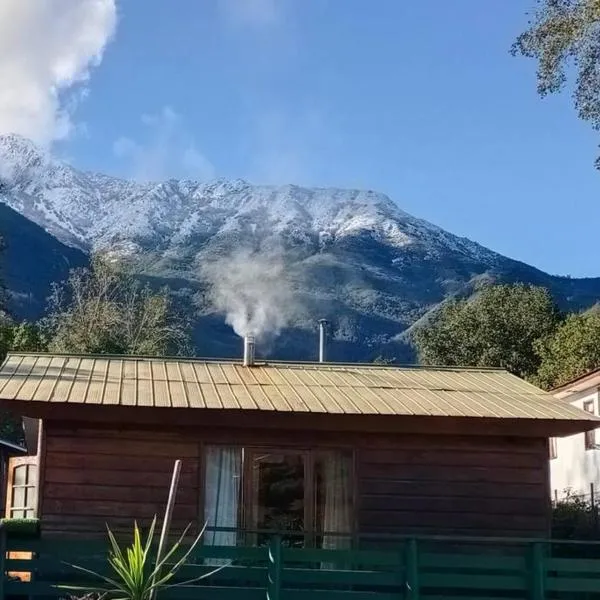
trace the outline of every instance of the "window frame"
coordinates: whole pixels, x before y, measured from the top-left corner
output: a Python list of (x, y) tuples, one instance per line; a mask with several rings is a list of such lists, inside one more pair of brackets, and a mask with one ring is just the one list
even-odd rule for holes
[[(590, 450), (594, 450), (596, 447), (596, 440), (595, 431), (596, 430), (592, 429), (584, 432), (584, 445), (586, 451)], [(583, 410), (590, 414), (595, 415), (596, 412), (595, 407), (595, 400), (587, 400), (583, 402)]]
[(550, 460), (554, 460), (558, 458), (558, 441), (556, 437), (550, 437), (549, 440), (549, 458)]
[[(9, 463), (9, 474), (7, 480), (8, 493), (7, 493), (5, 513), (7, 518), (15, 518), (28, 519), (37, 517), (39, 466), (33, 457), (27, 456), (12, 459)], [(15, 490), (24, 489), (24, 501), (23, 505), (15, 506)], [(16, 477), (15, 477), (17, 469), (25, 469), (25, 483), (20, 484), (15, 483)], [(14, 516), (17, 512), (22, 514), (22, 516)]]
[[(358, 527), (358, 492), (357, 453), (355, 447), (341, 445), (337, 446), (322, 446), (316, 447), (292, 446), (281, 444), (272, 445), (264, 444), (235, 444), (220, 442), (207, 442), (202, 443), (200, 449), (201, 453), (199, 475), (200, 486), (199, 503), (201, 522), (205, 523), (206, 491), (206, 451), (208, 447), (215, 447), (240, 448), (242, 457), (241, 474), (242, 474), (240, 506), (238, 512), (239, 532), (243, 534), (242, 538), (244, 542), (253, 545), (255, 536), (250, 533), (256, 527), (252, 521), (252, 513), (251, 496), (254, 492), (254, 479), (252, 475), (252, 457), (259, 453), (284, 454), (295, 454), (304, 456), (305, 460), (304, 470), (305, 484), (305, 518), (304, 539), (306, 548), (314, 548), (319, 535), (318, 527), (316, 522), (317, 510), (317, 492), (315, 482), (315, 464), (319, 456), (328, 452), (341, 452), (349, 455), (351, 465), (350, 482), (350, 490), (352, 501), (352, 531), (348, 532), (352, 540), (352, 546), (355, 546)], [(306, 523), (310, 523), (310, 527), (306, 527)]]

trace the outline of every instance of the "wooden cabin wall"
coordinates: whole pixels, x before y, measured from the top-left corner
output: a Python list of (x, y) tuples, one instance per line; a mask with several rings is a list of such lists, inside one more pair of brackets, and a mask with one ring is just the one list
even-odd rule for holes
[(363, 448), (359, 455), (360, 491), (359, 523), (362, 532), (383, 533), (416, 533), (436, 535), (469, 535), (527, 537), (548, 536), (550, 528), (551, 505), (549, 496), (547, 440), (538, 438), (514, 438), (437, 436), (433, 438), (413, 436), (397, 440), (381, 440), (378, 448)]
[(182, 458), (182, 468), (173, 520), (173, 530), (180, 530), (197, 517), (199, 499), (198, 495), (199, 445), (193, 438), (181, 438), (176, 432), (99, 430), (69, 429), (48, 425), (44, 433), (41, 499), (42, 532), (83, 535), (94, 534), (105, 535), (107, 522), (114, 531), (131, 532), (136, 519), (144, 526), (155, 516), (162, 517), (168, 496), (174, 461)]
[(91, 428), (89, 424), (68, 424), (46, 421), (42, 450), (41, 516), (43, 532), (73, 535), (105, 534), (105, 522), (117, 530), (131, 531), (133, 520), (149, 521), (155, 513), (161, 515), (164, 510), (174, 459), (182, 458), (182, 472), (174, 516), (174, 528), (179, 529), (197, 519), (202, 509), (201, 443), (226, 443), (242, 445), (311, 448), (351, 448), (355, 450), (356, 524), (361, 533), (383, 534), (410, 533), (461, 535), (538, 536), (548, 535), (550, 512), (547, 440), (539, 438), (519, 438), (479, 436), (363, 434), (344, 432), (261, 430), (223, 427), (166, 430)]

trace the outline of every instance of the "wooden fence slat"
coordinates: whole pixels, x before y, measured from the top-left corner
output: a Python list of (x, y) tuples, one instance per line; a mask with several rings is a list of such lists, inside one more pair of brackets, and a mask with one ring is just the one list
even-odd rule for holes
[[(553, 558), (548, 554), (554, 546), (543, 540), (520, 540), (518, 544), (493, 539), (486, 547), (492, 552), (479, 551), (486, 540), (479, 540), (470, 554), (457, 545), (428, 541), (424, 538), (407, 538), (390, 550), (333, 550), (284, 548), (280, 537), (274, 535), (268, 547), (251, 547), (201, 546), (194, 554), (192, 562), (183, 567), (175, 581), (189, 580), (214, 568), (206, 559), (229, 560), (231, 564), (209, 578), (192, 586), (165, 590), (163, 600), (190, 600), (201, 597), (207, 600), (233, 600), (242, 597), (246, 600), (347, 600), (442, 600), (498, 600), (511, 594), (532, 600), (544, 600), (547, 594), (589, 593), (600, 594), (600, 561), (592, 559)], [(12, 595), (37, 600), (65, 597), (65, 590), (56, 584), (88, 584), (92, 581), (66, 563), (84, 566), (98, 572), (107, 572), (107, 546), (104, 540), (65, 540), (46, 536), (38, 540), (4, 538), (4, 530), (0, 527), (0, 549), (1, 573), (31, 573), (33, 581), (0, 580), (0, 600)], [(7, 558), (16, 551), (32, 552), (32, 558)]]

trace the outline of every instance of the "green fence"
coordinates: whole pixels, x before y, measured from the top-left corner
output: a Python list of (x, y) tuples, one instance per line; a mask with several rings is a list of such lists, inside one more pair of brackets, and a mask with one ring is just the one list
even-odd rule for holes
[[(218, 600), (397, 600), (403, 598), (413, 600), (437, 600), (564, 599), (583, 600), (600, 599), (600, 543), (539, 541), (534, 540), (430, 537), (410, 538), (364, 539), (360, 549), (344, 550), (327, 550), (285, 547), (278, 536), (273, 536), (268, 546), (202, 547), (179, 575), (187, 580), (215, 569), (214, 565), (226, 562), (227, 566), (201, 584), (173, 589), (160, 594), (160, 600), (197, 599)], [(101, 540), (17, 539), (0, 535), (0, 558), (5, 576), (0, 587), (0, 600), (7, 598), (65, 598), (69, 596), (60, 585), (88, 585), (81, 574), (69, 565), (74, 564), (106, 573), (106, 543)]]

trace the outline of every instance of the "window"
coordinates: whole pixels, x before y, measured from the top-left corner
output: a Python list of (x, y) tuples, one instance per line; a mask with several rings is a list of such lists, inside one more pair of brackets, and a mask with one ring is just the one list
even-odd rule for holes
[(10, 518), (33, 518), (36, 516), (37, 486), (37, 465), (33, 464), (16, 464), (12, 469), (12, 483), (9, 479), (10, 500), (9, 501), (9, 514)]
[(557, 448), (557, 440), (554, 436), (549, 439), (549, 456), (550, 460), (556, 459), (558, 455)]
[[(594, 449), (596, 445), (595, 430), (585, 431), (585, 449), (587, 450)], [(591, 414), (595, 414), (594, 401), (590, 400), (583, 403), (583, 410)]]
[[(317, 451), (271, 448), (250, 448), (207, 446), (205, 453), (205, 493), (204, 518), (207, 524), (206, 544), (227, 546), (247, 543), (264, 545), (273, 531), (279, 532), (285, 545), (289, 547), (311, 546), (342, 549), (350, 547), (353, 527), (353, 457), (351, 452), (339, 451)], [(239, 538), (241, 529), (246, 531), (244, 541)]]

